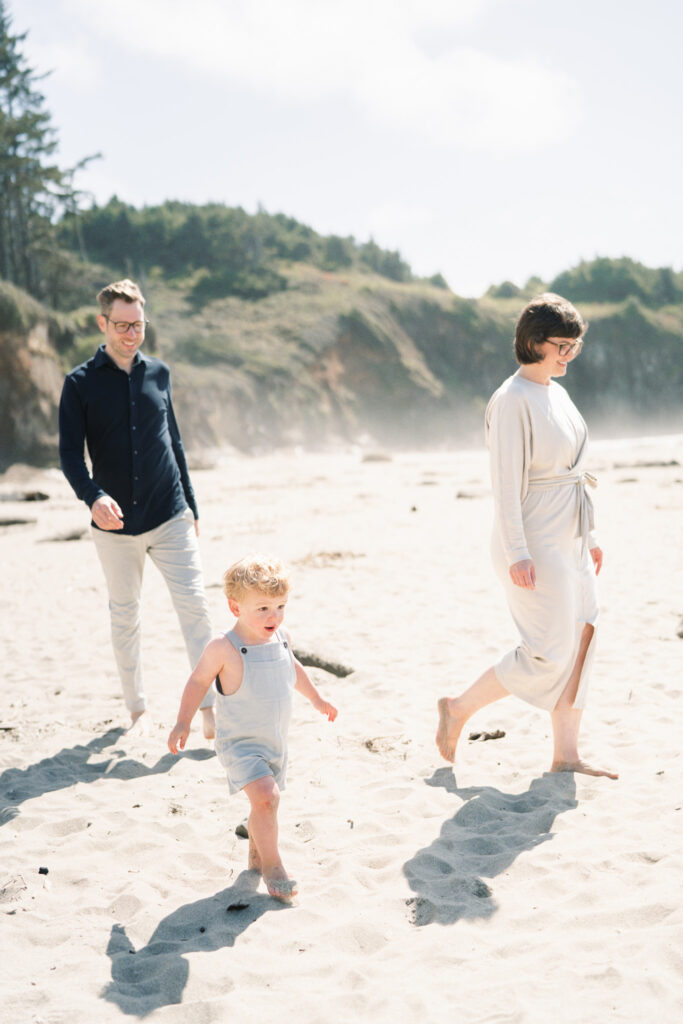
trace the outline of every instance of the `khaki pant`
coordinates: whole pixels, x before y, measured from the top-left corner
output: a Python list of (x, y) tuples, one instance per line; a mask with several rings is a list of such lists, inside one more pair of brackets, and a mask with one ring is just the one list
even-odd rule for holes
[[(212, 635), (208, 606), (205, 596), (198, 544), (192, 511), (188, 508), (184, 513), (149, 531), (133, 536), (91, 528), (92, 535), (108, 586), (112, 641), (126, 705), (131, 714), (147, 708), (142, 679), (141, 650), (141, 588), (146, 555), (150, 556), (167, 583), (184, 637), (191, 667), (195, 666)], [(211, 686), (201, 706), (208, 707), (215, 703), (215, 691)]]

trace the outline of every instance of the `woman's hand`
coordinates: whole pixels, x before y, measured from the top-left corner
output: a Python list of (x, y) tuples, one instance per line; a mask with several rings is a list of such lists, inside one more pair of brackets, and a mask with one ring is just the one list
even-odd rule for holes
[(512, 565), (509, 570), (510, 578), (515, 585), (525, 589), (535, 590), (536, 574), (534, 565), (531, 559), (526, 559)]
[(595, 547), (589, 550), (594, 566), (596, 577), (600, 573), (603, 563), (603, 553), (601, 547)]

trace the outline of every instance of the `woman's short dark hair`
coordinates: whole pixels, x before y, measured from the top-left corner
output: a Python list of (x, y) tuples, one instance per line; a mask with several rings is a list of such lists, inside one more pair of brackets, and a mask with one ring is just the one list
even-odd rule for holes
[(537, 347), (551, 337), (577, 339), (584, 334), (588, 326), (576, 309), (569, 301), (556, 294), (544, 293), (531, 300), (521, 312), (516, 325), (514, 344), (515, 355), (519, 364), (529, 364), (542, 361), (543, 356), (539, 353)]

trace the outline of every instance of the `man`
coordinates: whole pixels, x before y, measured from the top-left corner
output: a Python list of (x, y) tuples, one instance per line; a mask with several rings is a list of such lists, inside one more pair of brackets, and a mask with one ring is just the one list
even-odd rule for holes
[[(147, 735), (151, 725), (142, 682), (141, 658), (140, 597), (145, 557), (148, 553), (165, 578), (177, 612), (192, 668), (212, 636), (199, 556), (197, 506), (172, 405), (169, 366), (140, 352), (145, 337), (144, 297), (136, 284), (127, 279), (109, 285), (98, 294), (100, 313), (96, 320), (105, 340), (93, 357), (66, 375), (59, 410), (61, 468), (77, 496), (90, 507), (92, 535), (108, 586), (112, 639), (125, 702), (131, 716), (130, 731)], [(213, 739), (215, 694), (211, 688), (202, 704), (204, 737)], [(84, 461), (84, 441), (87, 445), (92, 465), (92, 477)]]

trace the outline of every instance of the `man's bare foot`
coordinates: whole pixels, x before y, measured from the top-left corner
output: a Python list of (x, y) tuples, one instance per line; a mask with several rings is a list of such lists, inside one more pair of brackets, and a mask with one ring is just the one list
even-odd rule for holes
[(215, 725), (215, 715), (213, 707), (206, 707), (201, 709), (202, 713), (202, 726), (204, 738), (208, 740), (213, 740), (216, 734)]
[(462, 715), (458, 715), (454, 709), (457, 708), (458, 703), (457, 699), (441, 698), (438, 703), (439, 722), (436, 737), (436, 744), (443, 758), (450, 762), (454, 761), (456, 748), (461, 731), (467, 719)]
[(553, 761), (551, 768), (551, 772), (573, 772), (598, 777), (606, 777), (612, 779), (619, 779), (619, 774), (605, 770), (595, 768), (578, 759), (575, 761)]
[(264, 879), (269, 895), (279, 900), (284, 903), (290, 903), (297, 894), (298, 890), (297, 882), (289, 878), (284, 868), (273, 868)]
[(262, 866), (261, 858), (251, 836), (249, 838), (248, 869), (257, 871), (261, 874)]
[(148, 711), (145, 709), (141, 711), (131, 713), (131, 724), (126, 731), (126, 734), (136, 736), (149, 736), (152, 730), (152, 722), (151, 717)]

